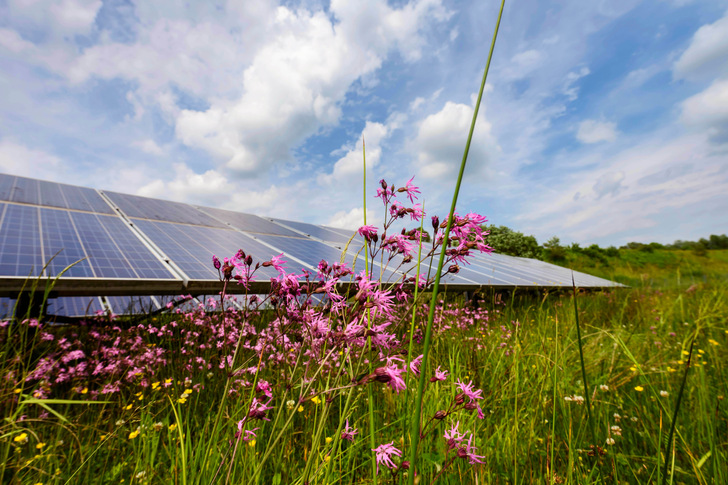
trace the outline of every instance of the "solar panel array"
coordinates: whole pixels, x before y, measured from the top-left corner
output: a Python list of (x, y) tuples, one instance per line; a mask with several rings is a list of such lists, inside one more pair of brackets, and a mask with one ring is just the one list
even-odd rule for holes
[[(149, 295), (216, 294), (220, 288), (218, 273), (211, 264), (211, 256), (232, 256), (240, 248), (260, 263), (281, 252), (290, 270), (306, 269), (314, 272), (322, 259), (331, 263), (342, 261), (357, 271), (364, 269), (363, 240), (354, 231), (280, 219), (272, 219), (231, 211), (0, 174), (0, 310), (0, 318), (6, 315), (29, 277), (58, 278), (48, 308), (58, 314), (80, 316), (106, 310), (121, 313), (163, 308), (170, 297)], [(448, 274), (442, 282), (450, 287), (472, 289), (482, 286), (507, 287), (571, 287), (571, 270), (540, 261), (494, 254), (477, 254), (455, 274)], [(385, 263), (373, 263), (374, 276), (386, 281), (395, 281), (401, 278), (403, 270), (413, 270), (415, 262), (404, 264), (400, 255)], [(619, 284), (574, 271), (575, 283), (581, 287), (613, 287)], [(271, 278), (278, 275), (273, 267), (260, 267), (252, 291), (265, 292)], [(431, 272), (428, 262), (423, 262), (421, 273)]]

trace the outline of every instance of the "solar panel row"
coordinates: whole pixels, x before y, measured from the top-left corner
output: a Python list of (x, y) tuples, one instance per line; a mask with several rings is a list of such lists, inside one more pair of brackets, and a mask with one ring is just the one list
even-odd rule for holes
[[(109, 297), (106, 302), (116, 314), (128, 308), (161, 307), (164, 303), (147, 295), (165, 291), (183, 291), (182, 286), (155, 286), (155, 281), (184, 281), (204, 292), (214, 290), (219, 274), (211, 265), (211, 255), (231, 256), (240, 248), (260, 263), (281, 252), (289, 270), (298, 272), (302, 268), (314, 271), (320, 261), (339, 262), (344, 253), (344, 261), (358, 272), (367, 266), (361, 249), (365, 240), (353, 231), (280, 219), (268, 219), (249, 214), (123, 194), (0, 174), (0, 278), (15, 278), (19, 281), (28, 276), (38, 276), (44, 264), (49, 263), (43, 276), (55, 276), (73, 264), (64, 274), (63, 278), (74, 278), (75, 288), (65, 288), (66, 294), (91, 294), (95, 285), (101, 287), (112, 281), (140, 282), (138, 292), (146, 292), (147, 296), (135, 303), (130, 297)], [(572, 271), (539, 261), (494, 254), (487, 255), (475, 254), (467, 265), (460, 265), (459, 273), (446, 275), (443, 283), (468, 288), (484, 285), (503, 287), (571, 287)], [(398, 280), (407, 269), (412, 277), (416, 263), (403, 264), (402, 256), (396, 255), (390, 260), (372, 262), (374, 277), (393, 282)], [(612, 282), (581, 273), (572, 273), (577, 285), (597, 287), (616, 286)], [(274, 268), (258, 269), (257, 280), (265, 282), (278, 275)], [(55, 309), (68, 308), (78, 313), (83, 304), (70, 301), (53, 305)], [(428, 266), (437, 262), (423, 261), (422, 274), (434, 273)], [(0, 281), (0, 290), (13, 284)], [(123, 288), (135, 289), (127, 283)]]

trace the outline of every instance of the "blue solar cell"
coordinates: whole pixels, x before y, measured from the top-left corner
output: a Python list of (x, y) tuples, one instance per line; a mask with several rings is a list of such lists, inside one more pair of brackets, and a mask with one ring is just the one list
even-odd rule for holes
[(111, 308), (112, 312), (118, 315), (127, 314), (148, 314), (159, 309), (159, 305), (155, 298), (148, 296), (136, 296), (132, 297), (128, 296), (117, 296), (115, 297), (108, 297), (106, 298)]
[(40, 243), (39, 220), (39, 209), (34, 207), (10, 204), (0, 204), (0, 275), (7, 276), (38, 276), (44, 264), (44, 257)]
[(103, 278), (132, 278), (155, 279), (171, 279), (175, 277), (168, 269), (166, 265), (155, 256), (119, 217), (77, 212), (72, 212), (71, 216), (87, 253), (96, 277)]
[(60, 189), (64, 197), (67, 207), (71, 209), (108, 214), (114, 214), (113, 210), (109, 205), (95, 190), (83, 187), (72, 186), (72, 185), (59, 184)]
[(269, 234), (289, 236), (300, 236), (299, 233), (287, 229), (280, 225), (263, 218), (254, 215), (213, 208), (204, 207), (200, 207), (201, 210), (209, 214), (239, 230), (252, 233), (263, 234)]
[(12, 188), (13, 188), (16, 177), (14, 176), (0, 173), (0, 201), (10, 201), (11, 199)]
[(42, 238), (44, 253), (49, 261), (46, 270), (46, 275), (52, 277), (58, 276), (65, 270), (64, 277), (95, 277), (94, 273), (78, 234), (71, 218), (71, 212), (62, 210), (40, 208), (41, 218)]
[(63, 208), (68, 208), (68, 205), (62, 192), (60, 184), (44, 181), (38, 181), (39, 185), (39, 195), (40, 193), (39, 205)]
[(139, 218), (168, 222), (174, 222), (212, 227), (227, 228), (225, 224), (187, 204), (161, 200), (112, 192), (104, 192), (128, 217)]
[(338, 232), (324, 228), (324, 227), (306, 223), (277, 219), (273, 219), (273, 221), (282, 224), (302, 233), (324, 241), (346, 244), (350, 238)]
[(10, 319), (13, 315), (16, 302), (16, 300), (14, 299), (4, 297), (0, 297), (0, 320)]
[[(218, 273), (212, 265), (212, 254), (217, 255), (221, 259), (225, 257), (232, 257), (240, 249), (251, 255), (255, 262), (264, 262), (277, 253), (246, 235), (234, 230), (151, 221), (139, 219), (132, 220), (141, 231), (187, 274), (190, 279), (213, 280), (218, 280)], [(273, 268), (265, 268), (261, 267), (254, 277), (259, 281), (266, 281), (278, 275)]]
[(38, 204), (40, 199), (39, 185), (39, 181), (34, 179), (29, 179), (22, 177), (16, 177), (15, 183), (12, 189), (10, 201), (32, 204)]
[(98, 311), (104, 311), (104, 307), (98, 297), (62, 297), (48, 300), (46, 313), (50, 315), (72, 317), (91, 317), (96, 315)]

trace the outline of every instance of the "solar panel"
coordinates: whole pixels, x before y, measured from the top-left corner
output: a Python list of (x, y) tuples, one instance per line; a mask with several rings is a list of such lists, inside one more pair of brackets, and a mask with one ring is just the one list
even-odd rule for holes
[(13, 176), (0, 173), (0, 201), (10, 201), (11, 194), (15, 179), (15, 177)]
[(103, 312), (105, 309), (98, 297), (65, 297), (61, 298), (48, 299), (46, 309), (46, 314), (51, 315), (69, 317), (89, 317), (94, 316), (99, 312)]
[(156, 298), (149, 296), (115, 296), (113, 297), (107, 297), (106, 299), (113, 313), (118, 315), (131, 314), (148, 314), (161, 308)]
[(94, 190), (88, 188), (62, 184), (58, 184), (65, 200), (67, 208), (77, 210), (107, 214), (114, 214), (114, 212), (107, 202)]
[(301, 234), (311, 236), (320, 240), (338, 243), (345, 244), (349, 241), (349, 237), (343, 235), (337, 231), (332, 230), (312, 224), (285, 220), (281, 219), (272, 219), (273, 221), (291, 228), (296, 231), (300, 232)]
[(46, 271), (47, 276), (55, 277), (65, 270), (65, 275), (69, 277), (95, 277), (90, 262), (71, 218), (71, 212), (52, 209), (40, 209), (41, 220), (43, 251), (47, 261), (53, 257), (48, 263)]
[[(277, 253), (270, 248), (263, 245), (246, 235), (233, 230), (144, 220), (140, 219), (133, 219), (134, 224), (158, 247), (186, 273), (190, 279), (209, 280), (218, 280), (218, 273), (212, 265), (212, 254), (217, 255), (222, 261), (222, 257), (232, 257), (240, 249), (251, 255), (256, 262), (263, 262), (268, 260)], [(265, 281), (278, 275), (273, 268), (261, 268), (256, 275), (256, 279)]]
[(39, 181), (37, 180), (20, 177), (16, 177), (15, 182), (10, 195), (9, 201), (32, 204), (38, 204), (40, 199), (39, 186)]
[(44, 259), (41, 244), (39, 221), (39, 211), (37, 207), (0, 203), (0, 276), (38, 276), (44, 264)]
[(208, 214), (226, 223), (228, 223), (235, 229), (251, 233), (262, 234), (268, 234), (290, 236), (301, 236), (299, 234), (271, 221), (255, 215), (235, 212), (221, 209), (205, 207), (198, 208)]
[(108, 191), (103, 192), (115, 204), (129, 217), (169, 222), (173, 222), (213, 227), (226, 228), (225, 224), (187, 204), (119, 193)]
[(106, 278), (168, 279), (176, 277), (132, 232), (128, 226), (118, 217), (76, 212), (72, 216), (80, 238), (84, 242), (88, 256), (95, 272), (95, 277)]

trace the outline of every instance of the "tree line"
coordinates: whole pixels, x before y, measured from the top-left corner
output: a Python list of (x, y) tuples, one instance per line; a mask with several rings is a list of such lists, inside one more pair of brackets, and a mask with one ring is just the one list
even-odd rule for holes
[(728, 238), (727, 234), (719, 235), (711, 235), (707, 238), (701, 238), (697, 241), (689, 241), (677, 240), (671, 244), (630, 242), (620, 247), (611, 246), (603, 248), (596, 244), (582, 247), (577, 243), (563, 245), (558, 237), (554, 236), (540, 246), (534, 236), (521, 233), (505, 226), (486, 225), (482, 228), (490, 233), (486, 241), (497, 253), (521, 257), (538, 259), (548, 261), (565, 261), (569, 255), (582, 254), (591, 258), (606, 261), (608, 257), (619, 257), (622, 250), (636, 250), (650, 252), (657, 250), (691, 250), (700, 255), (706, 255), (708, 250), (728, 249)]

